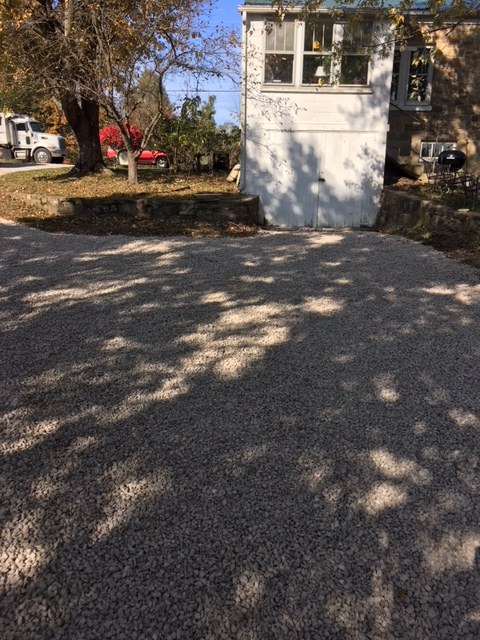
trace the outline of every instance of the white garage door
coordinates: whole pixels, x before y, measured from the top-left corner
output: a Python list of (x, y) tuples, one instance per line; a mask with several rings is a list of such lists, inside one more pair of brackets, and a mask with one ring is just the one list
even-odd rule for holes
[(325, 227), (349, 227), (372, 226), (375, 221), (383, 181), (384, 161), (384, 141), (377, 142), (377, 134), (360, 132), (272, 132), (268, 132), (268, 142), (263, 153), (254, 158), (250, 155), (249, 161), (255, 168), (251, 175), (249, 192), (259, 193), (267, 222), (275, 225)]

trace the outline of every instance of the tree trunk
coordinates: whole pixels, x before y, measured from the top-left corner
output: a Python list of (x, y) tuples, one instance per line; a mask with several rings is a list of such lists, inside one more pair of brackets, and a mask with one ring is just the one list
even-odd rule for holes
[(99, 137), (99, 106), (96, 102), (84, 99), (78, 99), (70, 94), (61, 95), (61, 104), (67, 121), (74, 133), (79, 146), (79, 160), (69, 174), (82, 176), (88, 174), (101, 172), (106, 169), (103, 157)]
[(199, 154), (195, 154), (195, 173), (200, 173), (201, 171), (201, 155)]
[(128, 167), (128, 176), (127, 183), (130, 185), (138, 184), (138, 158), (133, 150), (127, 149)]

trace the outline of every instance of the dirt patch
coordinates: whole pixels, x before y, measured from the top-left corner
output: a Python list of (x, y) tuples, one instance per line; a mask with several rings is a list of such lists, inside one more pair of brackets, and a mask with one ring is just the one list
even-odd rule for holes
[(423, 227), (404, 228), (398, 227), (393, 227), (382, 229), (382, 233), (401, 235), (432, 247), (444, 253), (450, 258), (470, 265), (476, 268), (480, 269), (480, 234), (473, 230), (463, 230), (455, 231), (431, 229)]

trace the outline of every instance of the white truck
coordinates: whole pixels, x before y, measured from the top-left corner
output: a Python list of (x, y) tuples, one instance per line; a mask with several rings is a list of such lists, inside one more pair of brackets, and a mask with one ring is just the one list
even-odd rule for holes
[(0, 159), (20, 159), (40, 164), (51, 163), (62, 163), (67, 155), (65, 138), (43, 132), (38, 121), (26, 115), (16, 115), (4, 113), (0, 113)]

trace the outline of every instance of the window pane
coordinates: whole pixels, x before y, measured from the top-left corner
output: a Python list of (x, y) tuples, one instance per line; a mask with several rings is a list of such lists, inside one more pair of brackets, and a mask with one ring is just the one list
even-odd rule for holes
[(421, 143), (421, 147), (420, 156), (423, 158), (429, 158), (433, 157), (433, 153), (432, 148), (433, 150), (434, 143), (423, 142)]
[(359, 49), (371, 45), (373, 30), (373, 23), (369, 22), (362, 23), (355, 25), (346, 25), (344, 31), (344, 45), (347, 50), (353, 52), (360, 52)]
[(307, 52), (311, 52), (330, 51), (332, 47), (333, 33), (333, 23), (322, 23), (310, 23), (305, 26), (305, 35), (304, 50)]
[(270, 25), (271, 31), (266, 30), (266, 51), (294, 51), (295, 24), (291, 22), (285, 23), (281, 26), (275, 25)]
[(285, 32), (285, 44), (284, 51), (294, 51), (295, 24), (292, 22), (283, 24), (283, 28)]
[(393, 68), (390, 99), (393, 101), (398, 101), (398, 91), (399, 87), (398, 86), (399, 82), (400, 68), (401, 52), (396, 50), (394, 54)]
[(265, 83), (292, 83), (293, 79), (293, 55), (285, 54), (267, 54), (265, 57)]
[(347, 56), (342, 56), (341, 67), (340, 84), (353, 85), (366, 85), (368, 81), (368, 63), (369, 61), (368, 56), (351, 55)]
[(271, 25), (271, 29), (270, 33), (267, 29), (266, 40), (266, 50), (269, 51), (275, 50), (275, 39), (276, 29), (275, 25)]
[(407, 99), (410, 102), (426, 102), (428, 99), (428, 85), (430, 66), (430, 57), (427, 49), (418, 49), (411, 53), (408, 82)]
[(321, 86), (325, 84), (330, 84), (331, 62), (331, 55), (319, 56), (306, 55), (308, 56), (304, 56), (302, 82), (304, 84), (317, 84)]
[(285, 29), (277, 26), (275, 28), (276, 33), (275, 44), (275, 49), (273, 50), (280, 51), (284, 51), (285, 49)]
[(428, 160), (432, 160), (438, 157), (439, 154), (444, 151), (456, 148), (456, 143), (452, 142), (421, 142), (420, 152), (420, 156), (421, 160), (425, 159)]

